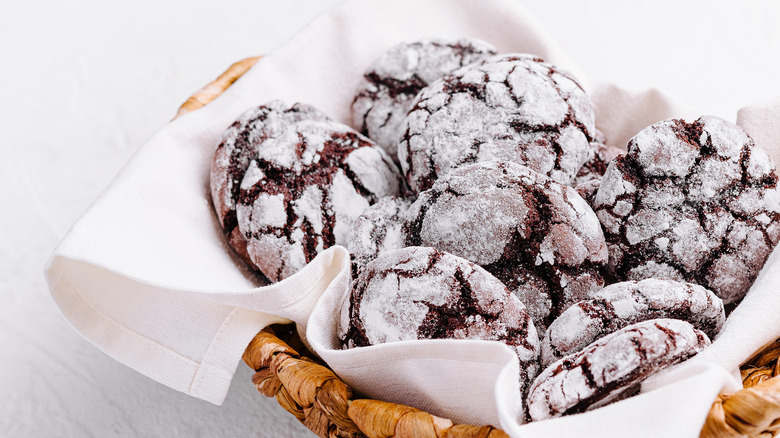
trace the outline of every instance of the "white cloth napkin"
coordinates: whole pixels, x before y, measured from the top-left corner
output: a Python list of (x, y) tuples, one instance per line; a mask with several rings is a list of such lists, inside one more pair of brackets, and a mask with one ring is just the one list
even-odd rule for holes
[[(208, 169), (221, 132), (246, 108), (274, 99), (313, 104), (339, 121), (348, 122), (350, 97), (363, 71), (378, 54), (398, 42), (433, 36), (474, 36), (495, 44), (501, 52), (532, 52), (575, 73), (592, 93), (597, 112), (597, 126), (618, 146), (646, 125), (665, 118), (699, 116), (655, 90), (632, 92), (607, 84), (594, 86), (519, 5), (509, 0), (425, 0), (366, 1), (353, 0), (327, 12), (277, 50), (269, 54), (215, 102), (168, 125), (145, 144), (61, 242), (45, 271), (51, 292), (66, 317), (79, 332), (112, 357), (170, 387), (217, 404), (223, 400), (245, 346), (259, 329), (274, 322), (294, 320), (314, 350), (347, 382), (370, 397), (409, 404), (459, 422), (499, 425), (513, 437), (583, 436), (696, 437), (716, 393), (739, 388), (735, 368), (761, 346), (780, 336), (780, 301), (777, 296), (780, 256), (775, 252), (743, 304), (731, 315), (721, 336), (700, 356), (647, 385), (643, 394), (588, 413), (526, 425), (516, 422), (522, 404), (517, 391), (518, 362), (507, 347), (493, 342), (445, 340), (406, 342), (345, 351), (339, 349), (334, 326), (349, 282), (348, 252), (340, 246), (328, 249), (297, 274), (277, 284), (259, 289), (242, 271), (226, 247), (208, 196)], [(780, 136), (771, 121), (780, 118), (780, 101), (744, 109), (737, 120), (766, 148), (777, 163), (780, 158)]]

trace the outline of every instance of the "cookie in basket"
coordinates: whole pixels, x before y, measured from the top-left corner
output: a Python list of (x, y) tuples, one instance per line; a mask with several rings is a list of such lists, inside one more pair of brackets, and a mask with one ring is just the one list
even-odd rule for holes
[(438, 79), (464, 66), (496, 54), (496, 49), (488, 43), (472, 38), (449, 39), (425, 39), (409, 43), (401, 43), (391, 48), (374, 61), (363, 75), (351, 107), (352, 121), (353, 127), (379, 144), (393, 159), (397, 161), (397, 149), (401, 134), (402, 121), (411, 107), (412, 101), (421, 89)]
[(517, 354), (520, 361), (521, 389), (526, 390), (538, 371), (539, 339), (535, 328), (522, 302), (516, 297), (496, 278), (480, 267), (462, 258), (428, 247), (409, 247), (382, 254), (367, 265), (352, 286), (351, 294), (345, 301), (338, 328), (339, 336), (347, 348), (375, 345), (394, 341), (424, 339), (470, 339), (493, 340), (505, 343)]
[(547, 366), (558, 359), (581, 350), (596, 340), (629, 325), (650, 319), (669, 318), (687, 321), (713, 339), (719, 332), (725, 321), (725, 312), (723, 302), (712, 292), (699, 285), (660, 279), (648, 279), (640, 281), (631, 281), (612, 284), (593, 294), (586, 300), (576, 303), (561, 314), (548, 328), (542, 340), (541, 351), (541, 361), (543, 366)]
[(328, 116), (311, 106), (299, 103), (288, 108), (282, 101), (273, 101), (264, 105), (245, 111), (222, 135), (220, 143), (216, 150), (210, 173), (210, 185), (212, 202), (220, 224), (225, 232), (229, 244), (248, 266), (255, 266), (246, 250), (246, 239), (238, 227), (236, 208), (240, 192), (240, 184), (257, 148), (265, 139), (277, 136), (290, 125), (303, 120), (328, 120)]
[(728, 304), (744, 297), (780, 236), (780, 204), (775, 167), (765, 152), (738, 126), (716, 117), (704, 116), (691, 123), (678, 119), (666, 120), (647, 127), (629, 141), (626, 155), (618, 157), (608, 166), (593, 204), (605, 231), (610, 253), (609, 272), (619, 280), (637, 280), (653, 277), (668, 278), (700, 284), (712, 290)]
[(578, 193), (592, 206), (592, 204), (604, 173), (609, 163), (618, 156), (625, 153), (625, 150), (613, 146), (609, 146), (601, 141), (595, 141), (590, 143), (587, 159), (576, 175), (573, 184)]
[(587, 157), (590, 142), (595, 134), (594, 111), (588, 96), (576, 80), (569, 73), (530, 55), (511, 54), (495, 56), (463, 68), (431, 84), (419, 93), (402, 126), (403, 135), (398, 147), (398, 157), (406, 179), (413, 191), (420, 192), (430, 188), (437, 178), (443, 177), (452, 169), (465, 164), (488, 160), (509, 161), (525, 165), (563, 184), (571, 183)]
[(489, 161), (462, 166), (437, 181), (432, 188), (421, 193), (407, 213), (403, 228), (405, 243), (409, 246), (430, 246), (459, 256), (478, 264), (501, 280), (527, 307), (538, 330), (542, 331), (567, 307), (603, 287), (604, 283), (600, 270), (607, 261), (607, 250), (600, 224), (593, 211), (573, 189), (519, 164)]
[(582, 350), (557, 361), (542, 371), (532, 385), (527, 400), (527, 406), (530, 417), (535, 421), (581, 412), (607, 404), (638, 389), (640, 383), (659, 371), (688, 359), (710, 345), (710, 338), (687, 322), (674, 319), (655, 319), (631, 325), (598, 340)]
[(381, 253), (405, 247), (402, 231), (403, 217), (412, 202), (410, 199), (389, 196), (381, 199), (362, 213), (354, 222), (348, 237), (346, 244), (352, 259), (353, 277), (357, 277), (358, 273), (372, 260)]
[(216, 152), (212, 171), (211, 188), (215, 207), (232, 247), (246, 258), (271, 281), (278, 281), (291, 275), (307, 264), (321, 251), (336, 244), (344, 244), (353, 221), (369, 206), (382, 197), (399, 195), (401, 187), (401, 179), (391, 159), (371, 141), (345, 125), (332, 121), (312, 107), (299, 104), (288, 107), (281, 102), (275, 101), (246, 112), (226, 131)]

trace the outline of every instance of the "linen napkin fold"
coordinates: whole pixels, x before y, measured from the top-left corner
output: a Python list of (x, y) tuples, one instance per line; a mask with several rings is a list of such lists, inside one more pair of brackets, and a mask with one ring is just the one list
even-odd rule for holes
[[(313, 104), (337, 120), (347, 123), (351, 98), (360, 75), (376, 56), (398, 42), (433, 36), (477, 37), (495, 44), (501, 52), (530, 52), (573, 72), (593, 95), (599, 128), (618, 146), (644, 126), (665, 118), (699, 116), (655, 90), (631, 92), (610, 84), (594, 86), (518, 4), (509, 0), (353, 1), (346, 2), (317, 19), (280, 48), (269, 54), (213, 103), (169, 124), (142, 147), (112, 183), (68, 233), (53, 254), (46, 271), (53, 298), (76, 329), (97, 346), (125, 364), (170, 387), (217, 404), (221, 404), (245, 346), (259, 329), (274, 322), (294, 320), (311, 345), (343, 379), (360, 391), (380, 399), (406, 403), (461, 422), (499, 425), (514, 437), (542, 437), (577, 431), (577, 436), (624, 436), (627, 430), (636, 436), (696, 436), (715, 393), (739, 386), (729, 373), (753, 352), (752, 345), (769, 342), (780, 335), (780, 328), (769, 319), (780, 310), (774, 295), (780, 268), (775, 253), (741, 307), (729, 320), (721, 337), (696, 361), (668, 373), (652, 391), (589, 413), (520, 426), (516, 420), (523, 407), (516, 390), (518, 363), (504, 345), (481, 341), (416, 341), (345, 351), (339, 349), (335, 335), (336, 312), (349, 284), (349, 255), (343, 247), (329, 248), (297, 274), (275, 285), (259, 288), (240, 267), (226, 246), (209, 200), (208, 177), (212, 156), (222, 131), (245, 109), (275, 99)], [(778, 163), (780, 144), (766, 120), (779, 113), (777, 104), (741, 111), (739, 122), (757, 137)]]

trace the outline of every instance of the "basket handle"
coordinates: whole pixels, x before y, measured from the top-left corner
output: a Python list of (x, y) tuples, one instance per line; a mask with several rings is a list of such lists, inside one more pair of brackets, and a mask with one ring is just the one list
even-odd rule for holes
[(233, 64), (222, 74), (215, 80), (198, 91), (186, 100), (179, 108), (174, 118), (175, 119), (182, 115), (200, 108), (211, 102), (219, 96), (254, 65), (262, 57), (258, 56), (244, 59)]

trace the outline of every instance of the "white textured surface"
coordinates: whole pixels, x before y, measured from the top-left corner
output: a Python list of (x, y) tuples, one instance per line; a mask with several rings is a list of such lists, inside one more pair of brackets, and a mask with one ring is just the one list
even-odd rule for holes
[[(179, 103), (237, 59), (271, 50), (334, 1), (301, 0), (285, 2), (234, 0), (217, 3), (174, 1), (101, 2), (82, 0), (64, 3), (47, 0), (39, 2), (0, 2), (0, 129), (3, 135), (0, 145), (0, 197), (4, 208), (0, 220), (0, 390), (0, 436), (275, 436), (286, 437), (309, 436), (297, 421), (252, 389), (247, 368), (241, 365), (226, 403), (221, 407), (191, 398), (154, 382), (125, 367), (91, 346), (69, 327), (49, 296), (41, 270), (56, 242), (111, 179), (136, 148), (169, 120)], [(774, 22), (780, 13), (780, 3), (711, 1), (704, 10), (699, 3), (679, 4), (670, 0), (631, 2), (609, 0), (597, 4), (571, 1), (562, 3), (524, 2), (592, 79), (639, 87), (654, 84), (704, 112), (732, 119), (738, 107), (780, 94), (780, 64), (773, 54), (780, 50), (780, 30)], [(728, 93), (713, 91), (728, 83)]]
[[(453, 39), (433, 38), (428, 40), (411, 42), (403, 42), (389, 49), (369, 66), (366, 73), (372, 76), (372, 80), (364, 79), (357, 87), (356, 97), (351, 106), (352, 125), (359, 131), (363, 132), (383, 148), (396, 161), (397, 147), (403, 121), (419, 89), (464, 66), (496, 53), (495, 47), (480, 40), (461, 38)], [(387, 81), (397, 81), (397, 85), (389, 86)]]
[(527, 54), (500, 54), (462, 68), (430, 84), (418, 94), (407, 117), (401, 124), (402, 139), (398, 145), (398, 157), (403, 171), (412, 190), (417, 193), (430, 188), (436, 178), (442, 178), (458, 167), (468, 163), (496, 160), (522, 164), (563, 184), (570, 183), (587, 157), (588, 135), (595, 132), (593, 108), (586, 93), (572, 76)]

